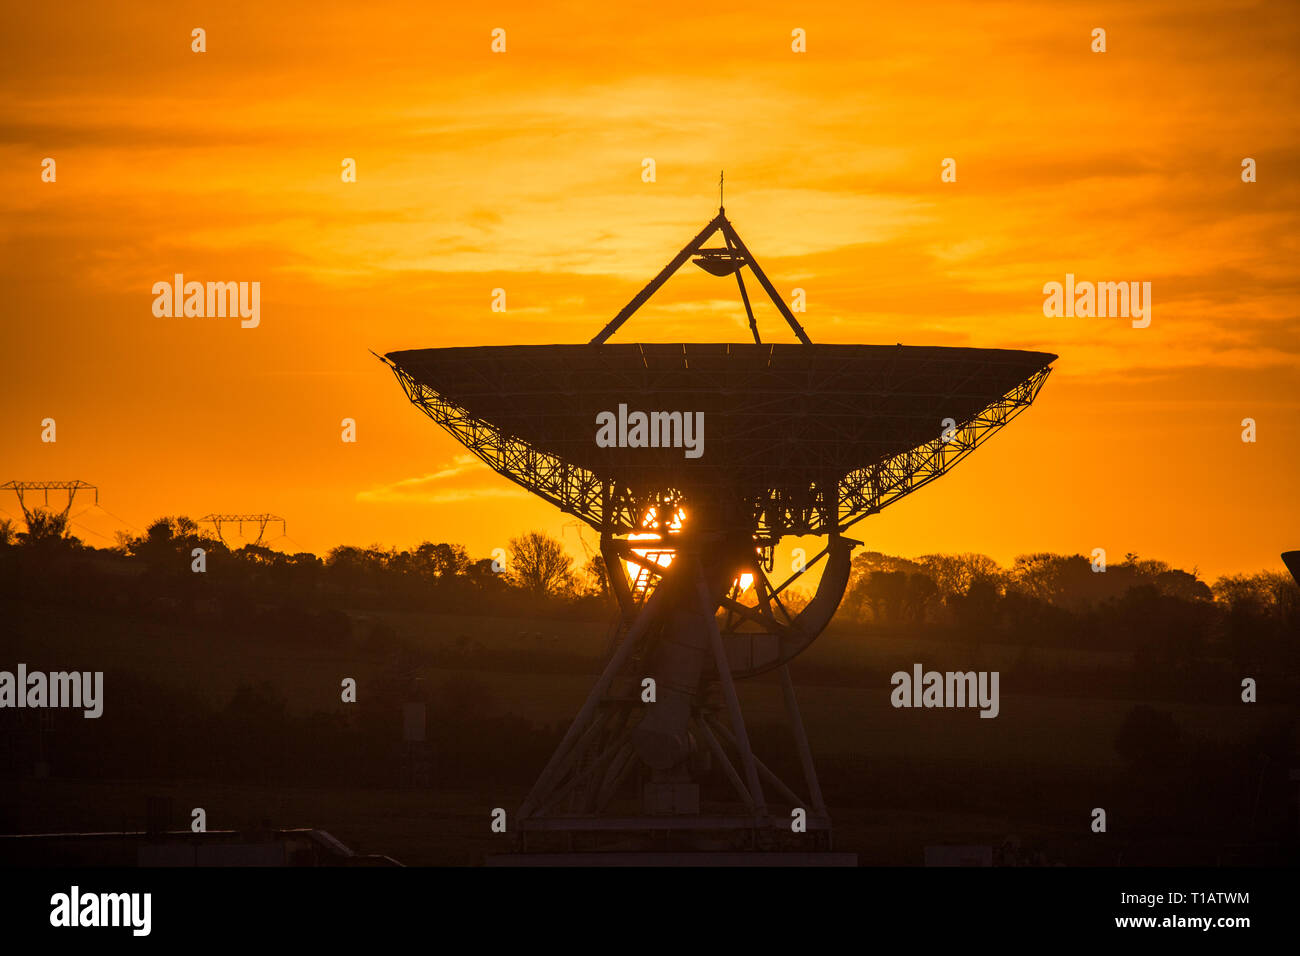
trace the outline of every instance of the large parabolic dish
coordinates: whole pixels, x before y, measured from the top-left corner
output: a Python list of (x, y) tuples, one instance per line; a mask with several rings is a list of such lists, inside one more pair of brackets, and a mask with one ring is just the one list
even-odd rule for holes
[[(620, 610), (611, 627), (603, 669), (577, 716), (514, 819), (522, 851), (530, 838), (560, 833), (593, 849), (626, 847), (654, 833), (650, 846), (790, 849), (830, 850), (830, 825), (787, 667), (829, 625), (850, 580), (853, 540), (843, 534), (854, 524), (940, 475), (1032, 403), (1057, 357), (1045, 352), (971, 348), (814, 344), (720, 209), (718, 215), (588, 344), (416, 349), (384, 356), (410, 400), (494, 470), (599, 530), (605, 573)], [(750, 343), (609, 343), (608, 338), (690, 258), (707, 273), (728, 282), (734, 276), (754, 340)], [(770, 672), (778, 673), (807, 788), (800, 795), (753, 754), (734, 681)], [(762, 343), (742, 273), (748, 267), (800, 344)], [(827, 545), (780, 583), (769, 580), (776, 542), (785, 535), (824, 535)], [(789, 586), (824, 559), (814, 593), (792, 602)], [(790, 813), (807, 812), (807, 831), (791, 833)], [(718, 803), (718, 778), (731, 787), (733, 804)], [(638, 434), (637, 415), (658, 424)], [(625, 799), (630, 788), (641, 795), (636, 809)], [(717, 232), (725, 245), (703, 246)]]
[[(1041, 352), (967, 348), (855, 345), (639, 343), (424, 349), (393, 352), (386, 355), (411, 400), (495, 470), (602, 531), (618, 533), (639, 529), (647, 507), (671, 489), (688, 501), (711, 505), (717, 523), (731, 523), (771, 538), (839, 532), (945, 471), (1033, 401), (1057, 356)], [(703, 413), (702, 455), (688, 458), (680, 447), (601, 447), (594, 441), (600, 412), (617, 413), (621, 404), (627, 411)]]

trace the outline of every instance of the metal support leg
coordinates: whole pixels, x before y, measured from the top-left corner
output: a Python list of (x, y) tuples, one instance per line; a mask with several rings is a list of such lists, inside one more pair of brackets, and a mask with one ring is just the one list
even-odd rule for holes
[(716, 601), (710, 592), (699, 562), (694, 561), (700, 612), (705, 615), (708, 634), (712, 646), (715, 663), (742, 759), (747, 787), (753, 797), (757, 815), (764, 818), (767, 814), (766, 806), (753, 755), (728, 662), (715, 616)]
[[(808, 803), (786, 785), (760, 758), (755, 756), (754, 760), (756, 768), (761, 778), (768, 781), (783, 797), (789, 801), (792, 807), (806, 807)], [(719, 736), (738, 750), (739, 746), (731, 733), (721, 724), (709, 719), (709, 726), (716, 731)]]
[(640, 640), (658, 616), (664, 600), (665, 589), (657, 588), (611, 658), (570, 727), (519, 811), (518, 819), (525, 819), (533, 813), (539, 800), (543, 797), (557, 770), (561, 768), (571, 749), (586, 730), (602, 698)]
[(753, 799), (730, 760), (710, 728), (707, 718), (700, 716), (696, 722), (697, 728), (722, 768), (737, 794), (753, 813), (756, 809)]
[(779, 667), (785, 703), (802, 766), (806, 782), (813, 804), (813, 808), (820, 816), (826, 816), (826, 810), (805, 730), (798, 707), (794, 688), (787, 664)]

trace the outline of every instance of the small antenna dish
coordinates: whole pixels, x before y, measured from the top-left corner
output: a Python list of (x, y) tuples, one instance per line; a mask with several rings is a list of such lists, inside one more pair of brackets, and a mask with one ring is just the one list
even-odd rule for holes
[(706, 248), (698, 250), (697, 257), (692, 260), (693, 264), (712, 275), (721, 277), (736, 273), (747, 261), (741, 256), (736, 255), (732, 249), (726, 248)]

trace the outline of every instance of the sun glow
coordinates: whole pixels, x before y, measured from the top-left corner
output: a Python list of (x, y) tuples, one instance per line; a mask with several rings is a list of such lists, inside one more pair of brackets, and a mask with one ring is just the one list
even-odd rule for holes
[[(671, 564), (674, 553), (672, 549), (642, 549), (634, 548), (632, 553), (661, 567), (666, 568)], [(664, 525), (664, 534), (673, 534), (681, 531), (685, 518), (685, 511), (678, 507)], [(639, 563), (629, 561), (625, 563), (630, 580), (637, 582), (649, 572)], [(657, 522), (658, 514), (656, 507), (651, 506), (642, 521), (642, 528), (654, 528)], [(628, 534), (628, 540), (660, 539), (661, 534), (651, 531)]]
[[(660, 567), (665, 568), (671, 565), (675, 551), (670, 548), (633, 548), (633, 554)], [(630, 580), (634, 583), (634, 592), (647, 583), (650, 571), (637, 562), (625, 561), (626, 570)], [(667, 536), (680, 532), (684, 524), (686, 516), (684, 509), (678, 507), (666, 523), (662, 532)], [(751, 572), (741, 572), (732, 584), (738, 588), (738, 595), (742, 595), (748, 591), (753, 584), (754, 576)], [(654, 531), (633, 532), (626, 537), (629, 541), (653, 539), (657, 540), (661, 539), (661, 534)], [(642, 521), (642, 528), (653, 528), (657, 522), (657, 509), (651, 506)]]

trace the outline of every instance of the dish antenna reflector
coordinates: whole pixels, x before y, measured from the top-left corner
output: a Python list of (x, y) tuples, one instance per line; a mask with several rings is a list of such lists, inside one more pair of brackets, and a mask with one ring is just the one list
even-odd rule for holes
[[(409, 350), (383, 356), (411, 401), (495, 471), (595, 528), (619, 608), (603, 669), (577, 716), (514, 818), (522, 849), (540, 849), (551, 839), (598, 848), (653, 838), (653, 845), (829, 849), (830, 823), (787, 667), (828, 625), (848, 585), (854, 541), (845, 534), (852, 525), (940, 476), (1031, 404), (1052, 368), (1053, 354), (989, 349), (813, 344), (720, 208), (718, 213), (588, 344)], [(688, 259), (714, 276), (736, 275), (754, 343), (609, 344), (609, 339)], [(736, 680), (776, 671), (804, 777), (798, 790), (755, 756), (736, 692)], [(621, 407), (703, 414), (706, 446), (699, 458), (684, 458), (681, 447), (604, 447), (595, 441), (597, 416)], [(800, 344), (762, 344), (741, 272), (748, 267)], [(783, 580), (771, 578), (774, 545), (787, 535), (825, 537), (825, 547)], [(822, 571), (813, 596), (802, 609), (789, 601), (789, 587), (816, 566)], [(708, 786), (731, 795), (728, 810), (707, 809)], [(806, 833), (792, 833), (791, 811), (806, 812)], [(705, 246), (719, 232), (723, 246)]]

